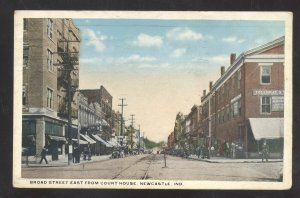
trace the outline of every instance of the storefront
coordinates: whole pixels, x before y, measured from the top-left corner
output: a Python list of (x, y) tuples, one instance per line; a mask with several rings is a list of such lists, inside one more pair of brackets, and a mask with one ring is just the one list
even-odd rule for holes
[(282, 158), (283, 156), (283, 152), (284, 144), (283, 146), (284, 138), (284, 119), (282, 118), (249, 118), (248, 133), (247, 137), (248, 151), (248, 157), (251, 158), (256, 157), (260, 157), (263, 142), (266, 141), (269, 147), (270, 157), (271, 158)]

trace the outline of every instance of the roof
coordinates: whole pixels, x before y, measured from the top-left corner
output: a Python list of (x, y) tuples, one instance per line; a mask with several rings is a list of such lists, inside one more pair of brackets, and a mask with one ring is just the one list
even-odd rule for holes
[(284, 122), (283, 118), (249, 118), (250, 124), (255, 140), (268, 139), (270, 139), (283, 138), (284, 134)]
[(283, 36), (270, 42), (264, 44), (255, 48), (251, 49), (240, 54), (236, 59), (228, 68), (222, 76), (218, 78), (216, 82), (213, 84), (212, 89), (212, 90), (210, 91), (204, 96), (200, 99), (203, 103), (218, 87), (227, 77), (231, 75), (232, 71), (234, 71), (235, 68), (237, 68), (244, 58), (250, 55), (262, 53), (262, 52), (270, 49), (280, 45), (284, 44), (285, 38), (284, 36)]

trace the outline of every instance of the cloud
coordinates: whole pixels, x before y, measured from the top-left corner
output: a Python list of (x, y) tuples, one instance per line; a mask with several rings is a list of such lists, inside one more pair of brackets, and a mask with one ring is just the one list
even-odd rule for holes
[(167, 32), (166, 36), (168, 39), (175, 40), (183, 41), (188, 40), (199, 40), (204, 39), (203, 35), (200, 33), (195, 32), (188, 28), (183, 28), (179, 27), (181, 28), (175, 28), (168, 32)]
[(230, 62), (230, 58), (229, 55), (219, 55), (215, 56), (209, 57), (207, 59), (210, 64), (210, 65), (217, 66), (228, 66)]
[(176, 49), (172, 52), (170, 56), (173, 57), (177, 58), (180, 57), (186, 53), (186, 48), (178, 48)]
[(160, 63), (156, 64), (150, 63), (146, 63), (144, 64), (140, 64), (136, 67), (141, 68), (169, 68), (170, 66), (170, 64), (168, 63)]
[(151, 62), (156, 60), (156, 58), (155, 57), (145, 56), (141, 56), (138, 54), (134, 54), (132, 55), (128, 56), (130, 57), (125, 57), (124, 59), (124, 57), (119, 59), (119, 62), (127, 63), (128, 62)]
[(142, 47), (148, 47), (157, 46), (157, 47), (162, 45), (163, 41), (161, 37), (159, 36), (152, 36), (142, 33), (141, 34), (140, 33), (134, 41), (133, 40), (133, 45), (139, 46)]
[(86, 45), (89, 46), (93, 46), (95, 47), (97, 51), (102, 52), (106, 47), (103, 41), (107, 39), (107, 36), (103, 35), (102, 36), (100, 32), (95, 33), (93, 30), (89, 29), (84, 29), (83, 31), (83, 35), (87, 37), (87, 40)]
[(80, 58), (80, 60), (79, 60), (81, 64), (95, 64), (100, 62), (103, 60), (100, 58)]
[(232, 37), (227, 37), (222, 39), (223, 42), (231, 43), (235, 42), (236, 43), (242, 43), (246, 41), (245, 39), (238, 38), (235, 36), (230, 36)]

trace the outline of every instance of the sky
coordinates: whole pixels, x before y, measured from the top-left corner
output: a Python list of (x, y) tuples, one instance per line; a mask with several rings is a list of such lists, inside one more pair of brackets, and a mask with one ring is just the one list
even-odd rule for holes
[(243, 52), (273, 40), (284, 35), (284, 21), (219, 20), (179, 20), (123, 19), (82, 19), (73, 19), (80, 30), (81, 43), (80, 48), (80, 89), (95, 89), (103, 85), (113, 97), (113, 109), (121, 111), (119, 98), (126, 98), (125, 102), (128, 106), (124, 107), (124, 119), (128, 120), (126, 124), (130, 124), (130, 114), (135, 114), (135, 127), (140, 127), (145, 136), (155, 141), (165, 141), (174, 128), (175, 118), (178, 111), (187, 115), (194, 104), (201, 105), (200, 99), (204, 89), (208, 90), (209, 81), (216, 81), (220, 76), (220, 66), (229, 67), (230, 53), (236, 53), (237, 56)]

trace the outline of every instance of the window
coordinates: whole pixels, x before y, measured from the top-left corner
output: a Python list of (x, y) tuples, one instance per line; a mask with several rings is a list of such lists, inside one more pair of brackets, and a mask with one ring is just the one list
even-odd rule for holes
[(270, 113), (271, 107), (271, 97), (269, 96), (262, 96), (261, 99), (261, 113)]
[(24, 46), (23, 49), (23, 65), (26, 66), (28, 65), (29, 55), (29, 46)]
[(238, 103), (238, 115), (241, 116), (241, 100), (239, 100)]
[(240, 90), (241, 86), (241, 69), (239, 69), (238, 72), (238, 90)]
[(57, 95), (57, 105), (59, 110), (61, 107), (61, 98), (63, 98), (59, 95)]
[(232, 104), (231, 108), (232, 112), (232, 117), (236, 117), (241, 115), (241, 100), (240, 99), (238, 100)]
[(60, 31), (57, 31), (57, 39), (60, 40), (62, 39), (62, 35)]
[(235, 79), (233, 74), (232, 79), (232, 96), (236, 95), (235, 94)]
[(53, 35), (53, 20), (52, 19), (48, 19), (47, 22), (47, 34), (50, 39), (52, 39)]
[(53, 106), (53, 90), (52, 90), (48, 88), (47, 89), (47, 106), (48, 108), (52, 108)]
[(47, 51), (47, 61), (48, 69), (49, 71), (53, 71), (53, 54), (48, 48)]
[(222, 123), (224, 123), (225, 119), (225, 109), (223, 109), (222, 112)]
[(230, 118), (230, 109), (228, 105), (226, 110), (227, 112), (227, 119), (229, 122)]
[(269, 66), (261, 66), (261, 82), (262, 84), (266, 84), (270, 83), (271, 67)]
[(22, 97), (22, 105), (26, 105), (27, 103), (27, 97), (26, 90), (26, 86), (23, 86)]
[(28, 30), (28, 19), (23, 19), (23, 30), (26, 31)]

